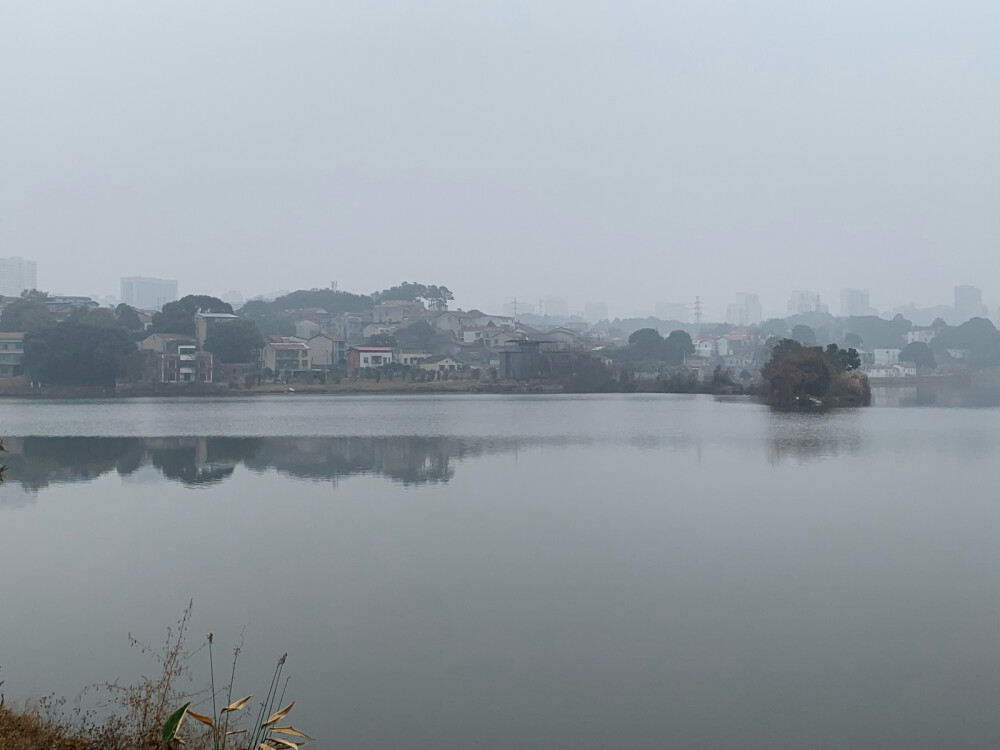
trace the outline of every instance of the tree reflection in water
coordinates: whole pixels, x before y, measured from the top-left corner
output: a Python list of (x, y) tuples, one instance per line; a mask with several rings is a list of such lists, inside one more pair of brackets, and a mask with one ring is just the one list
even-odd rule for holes
[(514, 450), (516, 440), (467, 440), (459, 438), (418, 436), (317, 438), (313, 437), (250, 438), (190, 436), (161, 438), (49, 437), (8, 438), (6, 445), (7, 480), (32, 491), (54, 484), (88, 481), (112, 472), (127, 477), (150, 465), (166, 478), (193, 487), (216, 484), (230, 477), (240, 464), (255, 472), (277, 471), (298, 478), (336, 481), (343, 477), (366, 474), (384, 476), (407, 486), (450, 481), (454, 475), (454, 461), (475, 455)]

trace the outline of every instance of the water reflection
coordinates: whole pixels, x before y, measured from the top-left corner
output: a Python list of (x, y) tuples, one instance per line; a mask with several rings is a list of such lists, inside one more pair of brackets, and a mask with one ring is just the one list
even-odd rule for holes
[(414, 436), (380, 437), (366, 436), (329, 438), (302, 437), (296, 438), (181, 437), (136, 438), (80, 437), (32, 437), (8, 439), (7, 482), (34, 492), (53, 484), (86, 481), (114, 472), (125, 478), (151, 466), (163, 477), (193, 487), (216, 484), (230, 477), (241, 464), (253, 472), (273, 470), (298, 478), (335, 481), (352, 475), (365, 474), (381, 475), (407, 486), (449, 481), (455, 475), (454, 462), (471, 456), (517, 450), (517, 439), (472, 439)]

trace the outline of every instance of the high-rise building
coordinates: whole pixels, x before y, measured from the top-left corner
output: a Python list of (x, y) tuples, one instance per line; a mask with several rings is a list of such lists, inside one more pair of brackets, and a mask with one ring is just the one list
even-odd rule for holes
[(961, 323), (975, 317), (987, 317), (987, 308), (982, 302), (982, 289), (969, 285), (956, 285), (954, 289), (954, 305), (956, 322)]
[(795, 290), (792, 293), (787, 306), (787, 313), (789, 316), (813, 312), (829, 313), (829, 309), (827, 305), (823, 304), (819, 294), (813, 291), (801, 290)]
[(560, 317), (568, 317), (569, 313), (567, 303), (561, 299), (555, 298), (545, 300), (542, 306), (543, 314), (547, 316)]
[(744, 327), (754, 325), (760, 325), (762, 318), (762, 310), (758, 294), (750, 293), (737, 293), (736, 302), (728, 305), (727, 310), (726, 322), (730, 324)]
[(35, 261), (24, 259), (20, 257), (0, 258), (0, 294), (5, 296), (16, 297), (20, 296), (23, 291), (37, 288), (37, 265)]
[(869, 291), (866, 289), (841, 289), (841, 296), (840, 313), (842, 317), (863, 316), (867, 316), (875, 314), (870, 305), (869, 296)]
[(121, 281), (121, 301), (126, 304), (139, 309), (148, 310), (161, 310), (164, 304), (178, 300), (178, 284), (176, 280), (170, 280), (141, 277), (122, 277)]
[(584, 306), (584, 319), (591, 323), (596, 323), (600, 321), (609, 319), (608, 310), (608, 305), (604, 302), (586, 302)]

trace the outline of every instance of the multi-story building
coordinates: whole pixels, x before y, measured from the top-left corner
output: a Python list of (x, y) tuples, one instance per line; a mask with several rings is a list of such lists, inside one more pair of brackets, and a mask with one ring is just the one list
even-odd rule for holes
[(16, 332), (0, 332), (0, 378), (9, 378), (21, 376), (24, 372), (22, 363), (24, 334)]
[(744, 327), (754, 325), (759, 325), (762, 319), (762, 310), (758, 294), (741, 292), (736, 294), (736, 302), (727, 306), (727, 313), (726, 322), (730, 324)]
[(208, 352), (200, 351), (191, 336), (166, 333), (157, 333), (145, 338), (139, 345), (143, 366), (142, 379), (147, 382), (180, 384), (185, 383), (213, 383), (214, 357)]
[(163, 304), (178, 300), (178, 282), (174, 280), (140, 277), (121, 277), (120, 282), (121, 301), (128, 305), (141, 309), (150, 310), (162, 310)]
[(982, 302), (982, 289), (969, 285), (956, 285), (954, 289), (954, 305), (956, 322), (961, 323), (975, 317), (988, 317), (987, 308)]
[(312, 369), (311, 363), (310, 348), (306, 343), (286, 341), (277, 342), (267, 342), (261, 351), (261, 364), (264, 369), (269, 370), (278, 378), (286, 378)]
[(829, 309), (827, 305), (822, 303), (819, 293), (806, 290), (795, 290), (792, 293), (787, 306), (787, 314), (790, 316), (813, 312), (829, 313)]
[(870, 305), (869, 296), (869, 291), (866, 289), (845, 289), (841, 289), (840, 313), (842, 317), (856, 317), (873, 315), (874, 313)]
[(347, 351), (347, 371), (351, 373), (370, 368), (382, 366), (394, 362), (394, 350), (390, 347), (368, 346), (353, 346)]
[(37, 265), (35, 261), (24, 259), (20, 257), (11, 257), (9, 258), (0, 258), (0, 295), (12, 297), (19, 297), (23, 291), (37, 288)]

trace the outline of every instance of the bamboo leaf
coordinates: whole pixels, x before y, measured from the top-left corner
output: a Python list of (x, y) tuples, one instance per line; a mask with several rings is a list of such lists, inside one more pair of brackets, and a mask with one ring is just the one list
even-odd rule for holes
[(294, 705), (295, 701), (293, 701), (285, 707), (280, 709), (269, 717), (261, 726), (266, 727), (277, 722), (289, 713), (289, 712)]
[(187, 714), (194, 719), (210, 727), (214, 727), (214, 723), (212, 718), (208, 716), (202, 715), (188, 709)]
[(269, 730), (273, 733), (278, 733), (301, 737), (305, 739), (311, 740), (315, 739), (300, 731), (291, 726), (283, 727), (274, 726)]
[(243, 698), (238, 700), (221, 709), (221, 713), (239, 710), (244, 707), (247, 702), (252, 698), (252, 695)]
[(298, 750), (300, 743), (296, 743), (291, 741), (280, 738), (272, 737), (268, 737), (269, 741), (279, 743), (284, 747), (290, 748), (290, 750)]
[(191, 702), (187, 702), (172, 714), (168, 718), (162, 729), (162, 739), (163, 743), (168, 743), (174, 740), (186, 712)]

